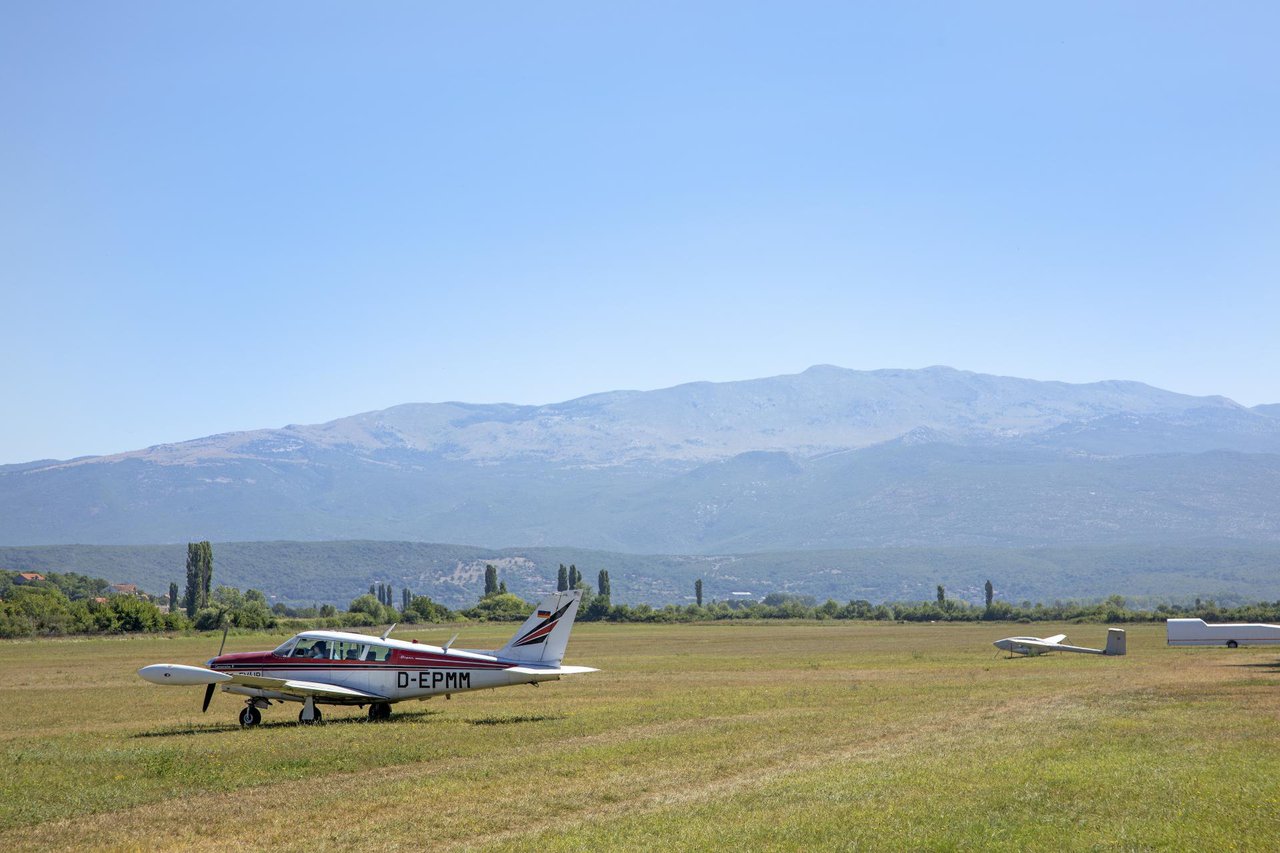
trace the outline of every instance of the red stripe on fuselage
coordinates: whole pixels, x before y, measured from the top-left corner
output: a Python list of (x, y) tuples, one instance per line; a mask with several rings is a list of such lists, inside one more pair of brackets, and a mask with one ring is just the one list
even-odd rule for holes
[(468, 660), (439, 658), (437, 659), (419, 659), (400, 661), (370, 661), (307, 659), (279, 659), (267, 662), (239, 661), (235, 662), (213, 661), (211, 665), (215, 668), (253, 669), (276, 668), (294, 669), (327, 668), (401, 669), (408, 668), (458, 668), (481, 669), (504, 669), (513, 664), (496, 661), (476, 661)]
[(213, 669), (303, 669), (314, 668), (335, 669), (419, 669), (426, 668), (451, 669), (502, 670), (512, 665), (496, 661), (441, 655), (393, 655), (389, 661), (370, 661), (317, 658), (282, 658), (270, 654), (252, 653), (238, 653), (215, 658), (210, 664)]

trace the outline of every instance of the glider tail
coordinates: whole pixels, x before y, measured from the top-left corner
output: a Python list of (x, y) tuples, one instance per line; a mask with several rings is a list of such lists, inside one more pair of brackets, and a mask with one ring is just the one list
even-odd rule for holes
[(494, 653), (502, 660), (558, 666), (562, 661), (581, 597), (580, 589), (553, 593), (543, 600), (506, 645)]
[(1107, 640), (1104, 655), (1122, 656), (1126, 654), (1126, 632), (1122, 629), (1113, 628), (1108, 630)]

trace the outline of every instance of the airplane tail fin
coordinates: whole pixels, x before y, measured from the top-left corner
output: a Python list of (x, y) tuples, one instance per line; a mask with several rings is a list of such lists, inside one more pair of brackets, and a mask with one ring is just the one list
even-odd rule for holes
[(1122, 629), (1113, 628), (1108, 630), (1107, 641), (1104, 653), (1106, 655), (1122, 656), (1126, 654), (1126, 632)]
[(558, 666), (563, 658), (571, 630), (581, 598), (580, 589), (553, 593), (544, 599), (506, 645), (496, 651), (495, 655), (503, 660), (553, 665)]

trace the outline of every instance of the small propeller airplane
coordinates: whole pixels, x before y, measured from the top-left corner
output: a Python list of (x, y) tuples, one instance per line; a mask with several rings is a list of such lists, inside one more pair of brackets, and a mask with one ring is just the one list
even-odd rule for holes
[(303, 631), (272, 651), (216, 655), (204, 667), (166, 663), (153, 664), (137, 670), (142, 679), (161, 685), (206, 685), (202, 711), (207, 711), (215, 689), (248, 697), (238, 721), (249, 728), (261, 723), (261, 711), (274, 702), (301, 702), (300, 723), (318, 723), (323, 718), (318, 704), (368, 706), (369, 720), (388, 720), (393, 703), (455, 693), (556, 680), (562, 676), (598, 671), (589, 667), (560, 665), (581, 598), (580, 590), (557, 592), (547, 597), (506, 644), (495, 651), (452, 649), (456, 635), (441, 647), (387, 638), (394, 625), (380, 636), (325, 630)]
[(997, 648), (1010, 653), (1010, 658), (1014, 654), (1033, 656), (1046, 654), (1056, 651), (1117, 656), (1126, 655), (1126, 635), (1124, 629), (1108, 629), (1106, 648), (1096, 649), (1065, 644), (1067, 638), (1065, 634), (1059, 634), (1044, 638), (1026, 637), (1011, 637), (995, 641), (993, 645)]

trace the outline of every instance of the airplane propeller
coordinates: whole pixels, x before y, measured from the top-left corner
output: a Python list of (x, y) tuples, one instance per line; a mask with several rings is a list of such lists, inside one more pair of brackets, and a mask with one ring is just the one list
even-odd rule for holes
[[(207, 685), (202, 706), (202, 713), (206, 712), (209, 706), (216, 687), (216, 683), (211, 683)], [(215, 657), (220, 657), (225, 647), (225, 643), (229, 629), (229, 625), (224, 625), (224, 632), (218, 653)]]

